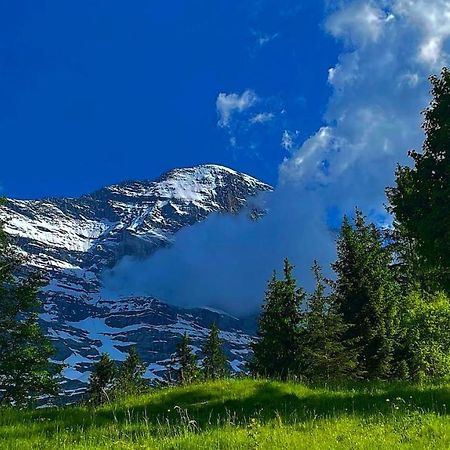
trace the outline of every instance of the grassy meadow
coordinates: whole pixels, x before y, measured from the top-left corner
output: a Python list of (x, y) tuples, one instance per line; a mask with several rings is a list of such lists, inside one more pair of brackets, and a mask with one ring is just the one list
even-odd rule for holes
[(97, 408), (77, 407), (31, 410), (0, 409), (0, 446), (1, 450), (12, 449), (235, 449), (396, 449), (450, 449), (450, 385), (416, 386), (401, 384), (369, 384), (335, 387), (310, 387), (300, 384), (246, 379), (236, 380), (225, 380), (157, 390), (139, 397), (129, 398)]

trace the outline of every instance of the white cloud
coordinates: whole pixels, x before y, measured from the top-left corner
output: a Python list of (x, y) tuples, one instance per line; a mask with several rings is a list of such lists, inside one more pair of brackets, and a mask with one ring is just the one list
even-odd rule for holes
[(282, 133), (281, 145), (284, 149), (288, 151), (292, 151), (296, 145), (296, 141), (297, 141), (299, 135), (299, 131), (297, 129), (293, 132), (288, 130), (284, 130), (283, 135)]
[(357, 1), (351, 3), (346, 7), (340, 9), (329, 17), (326, 23), (327, 30), (334, 36), (342, 39), (349, 44), (360, 46), (370, 42), (376, 42), (380, 37), (386, 24), (394, 20), (395, 16), (378, 6), (375, 2)]
[[(392, 183), (396, 162), (405, 163), (407, 150), (420, 147), (423, 139), (423, 134), (420, 127), (421, 112), (429, 101), (429, 89), (428, 76), (446, 64), (450, 33), (450, 0), (399, 0), (393, 2), (379, 1), (347, 1), (327, 20), (327, 28), (334, 36), (351, 45), (348, 51), (340, 55), (338, 63), (329, 72), (329, 82), (334, 89), (326, 115), (326, 125), (307, 141), (293, 157), (283, 163), (280, 174), (283, 182), (298, 182), (322, 186), (324, 196), (328, 191), (330, 205), (358, 205), (370, 210), (383, 211), (384, 187)], [(327, 171), (320, 170), (325, 160), (327, 164)], [(385, 9), (389, 2), (391, 10)]]
[(218, 127), (222, 128), (228, 137), (230, 147), (234, 148), (238, 148), (244, 152), (249, 156), (260, 158), (258, 148), (263, 140), (264, 128), (261, 126), (266, 125), (270, 122), (274, 122), (270, 127), (266, 127), (267, 132), (280, 123), (275, 120), (279, 117), (275, 113), (271, 112), (276, 106), (274, 98), (260, 98), (253, 90), (247, 89), (242, 94), (234, 93), (227, 94), (223, 93), (219, 94), (216, 101), (216, 109), (218, 117)]
[(264, 112), (263, 113), (259, 113), (250, 118), (250, 123), (254, 124), (263, 123), (271, 121), (274, 117), (274, 113)]
[(234, 113), (241, 113), (254, 105), (258, 101), (258, 97), (253, 90), (246, 90), (241, 95), (234, 93), (229, 94), (223, 93), (219, 94), (216, 101), (216, 107), (219, 119), (218, 124), (221, 127), (228, 127)]
[[(438, 68), (447, 61), (447, 55), (444, 49), (445, 42), (450, 36), (450, 2), (447, 0), (398, 0), (394, 4), (393, 11), (409, 21), (409, 23), (415, 27), (420, 39), (417, 55), (419, 60), (424, 63), (432, 66)], [(414, 36), (411, 37), (414, 43)]]

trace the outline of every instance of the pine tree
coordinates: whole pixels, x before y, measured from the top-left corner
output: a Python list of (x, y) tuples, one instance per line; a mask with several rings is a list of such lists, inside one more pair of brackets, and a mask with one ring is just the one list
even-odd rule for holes
[(115, 377), (116, 373), (116, 367), (114, 362), (110, 357), (108, 353), (102, 353), (99, 361), (95, 363), (90, 377), (90, 381), (88, 391), (88, 402), (95, 404), (101, 404), (110, 400), (110, 395)]
[(431, 291), (439, 287), (450, 293), (450, 210), (448, 206), (450, 202), (450, 70), (444, 67), (440, 77), (431, 77), (433, 99), (430, 105), (424, 112), (425, 120), (423, 125), (426, 135), (422, 153), (413, 151), (409, 153), (414, 163), (413, 167), (398, 167), (396, 174), (396, 186), (387, 190), (390, 203), (390, 211), (394, 214), (396, 221), (396, 228), (402, 236), (413, 242), (418, 255), (416, 267), (429, 286), (427, 290)]
[(284, 280), (277, 280), (275, 273), (269, 282), (259, 321), (257, 337), (252, 346), (254, 356), (249, 365), (252, 374), (284, 379), (298, 374), (301, 349), (299, 345), (301, 338), (303, 317), (301, 308), (306, 296), (304, 290), (297, 288), (295, 280), (292, 273), (293, 267), (286, 258), (284, 265)]
[(183, 334), (181, 341), (177, 344), (176, 351), (176, 360), (178, 365), (177, 374), (177, 380), (179, 384), (186, 384), (190, 383), (194, 380), (196, 376), (198, 371), (197, 364), (197, 357), (193, 352), (191, 346), (191, 340), (187, 332)]
[(326, 281), (317, 262), (314, 262), (312, 269), (315, 279), (315, 291), (308, 296), (307, 309), (305, 316), (305, 328), (302, 337), (302, 373), (307, 379), (315, 381), (320, 380), (341, 380), (356, 377), (357, 362), (354, 342), (347, 342), (344, 338), (350, 327), (344, 323), (343, 316), (338, 310), (333, 295), (326, 295)]
[(3, 224), (0, 223), (0, 402), (20, 406), (31, 402), (39, 396), (44, 395), (54, 395), (57, 391), (57, 383), (56, 378), (62, 367), (49, 362), (49, 358), (55, 353), (50, 341), (43, 334), (38, 321), (38, 314), (42, 306), (39, 296), (39, 291), (45, 284), (40, 273), (31, 272), (24, 267), (25, 260), (17, 253), (10, 239), (3, 229)]
[(338, 259), (332, 266), (336, 274), (336, 281), (334, 287), (337, 304), (346, 324), (351, 325), (345, 337), (356, 341), (354, 349), (359, 351), (358, 363), (360, 371), (365, 373), (365, 377), (384, 379), (388, 378), (392, 375), (395, 346), (395, 341), (398, 331), (398, 324), (397, 303), (400, 297), (399, 286), (395, 280), (394, 273), (391, 266), (392, 258), (389, 248), (385, 246), (380, 231), (372, 224), (366, 224), (364, 215), (357, 209), (354, 228), (346, 216), (344, 219), (337, 245)]
[(227, 359), (222, 347), (224, 342), (220, 339), (219, 330), (215, 322), (211, 326), (209, 335), (203, 346), (202, 351), (204, 357), (202, 365), (204, 377), (207, 379), (216, 379), (224, 377), (227, 373)]
[(119, 369), (114, 391), (116, 396), (131, 395), (137, 394), (143, 392), (148, 385), (147, 381), (143, 377), (145, 373), (146, 369), (145, 365), (141, 359), (135, 347), (131, 347), (127, 357), (121, 365)]

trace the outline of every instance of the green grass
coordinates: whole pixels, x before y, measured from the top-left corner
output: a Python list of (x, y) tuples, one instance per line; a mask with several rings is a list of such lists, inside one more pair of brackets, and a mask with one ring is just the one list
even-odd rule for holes
[(0, 449), (9, 449), (184, 449), (379, 449), (388, 450), (397, 448), (414, 449), (450, 449), (450, 416), (447, 410), (450, 405), (450, 385), (414, 386), (403, 384), (374, 384), (349, 387), (309, 387), (299, 384), (244, 379), (213, 382), (189, 386), (157, 390), (147, 395), (128, 399), (98, 408), (72, 407), (48, 410), (21, 411), (0, 408)]

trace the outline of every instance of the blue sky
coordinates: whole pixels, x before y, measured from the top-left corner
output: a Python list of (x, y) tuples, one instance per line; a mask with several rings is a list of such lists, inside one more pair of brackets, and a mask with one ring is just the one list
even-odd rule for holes
[(325, 30), (326, 6), (318, 0), (217, 0), (125, 1), (107, 0), (68, 2), (57, 0), (17, 0), (0, 3), (0, 143), (1, 152), (0, 185), (4, 195), (19, 198), (36, 198), (44, 196), (78, 196), (107, 184), (127, 179), (150, 179), (171, 168), (212, 162), (226, 165), (252, 174), (273, 184), (277, 183), (279, 166), (283, 159), (322, 125), (332, 87), (327, 81), (329, 69), (335, 65), (344, 43)]

